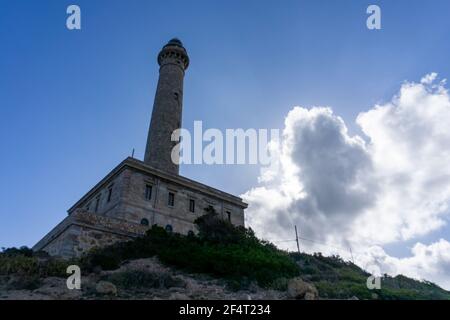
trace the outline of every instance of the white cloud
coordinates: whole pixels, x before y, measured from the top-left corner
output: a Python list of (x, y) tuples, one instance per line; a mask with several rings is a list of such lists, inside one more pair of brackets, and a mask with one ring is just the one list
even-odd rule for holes
[(402, 86), (398, 95), (385, 105), (378, 105), (369, 111), (358, 115), (357, 122), (369, 139), (368, 146), (374, 165), (380, 190), (377, 203), (365, 216), (361, 216), (360, 226), (374, 220), (383, 221), (382, 225), (375, 224), (375, 228), (370, 229), (370, 237), (376, 241), (385, 242), (396, 240), (405, 240), (426, 234), (444, 225), (443, 215), (448, 214), (448, 205), (450, 198), (450, 103), (448, 93), (442, 85), (433, 85), (436, 75), (424, 77), (421, 83), (406, 83)]
[[(444, 81), (436, 83), (437, 73), (427, 75), (418, 83), (407, 82), (402, 85), (397, 95), (388, 103), (377, 105), (368, 111), (358, 115), (356, 121), (365, 136), (350, 136), (344, 121), (333, 113), (330, 108), (318, 107), (307, 108), (295, 107), (287, 114), (278, 159), (278, 170), (271, 168), (263, 169), (259, 184), (241, 196), (250, 203), (247, 211), (248, 223), (261, 236), (267, 239), (291, 239), (294, 223), (300, 227), (302, 236), (337, 247), (353, 247), (355, 251), (363, 251), (374, 244), (382, 245), (411, 239), (431, 233), (445, 225), (445, 217), (449, 216), (450, 188), (450, 101)], [(420, 252), (422, 244), (416, 244), (411, 260), (403, 260), (395, 265), (400, 269), (405, 265), (411, 266), (403, 270), (414, 277), (421, 277), (418, 259), (426, 258)], [(310, 244), (308, 249), (331, 253), (333, 249)], [(421, 271), (431, 279), (431, 273)]]
[(434, 82), (437, 77), (437, 73), (433, 72), (433, 73), (428, 74), (421, 79), (421, 83), (427, 85), (431, 84), (432, 83)]
[(358, 256), (357, 263), (364, 267), (373, 266), (378, 266), (383, 273), (394, 275), (402, 274), (420, 280), (427, 280), (438, 284), (445, 289), (450, 290), (450, 242), (444, 239), (440, 240), (429, 245), (418, 243), (412, 248), (410, 257), (402, 258), (397, 258), (389, 255), (380, 247), (371, 247), (364, 255)]

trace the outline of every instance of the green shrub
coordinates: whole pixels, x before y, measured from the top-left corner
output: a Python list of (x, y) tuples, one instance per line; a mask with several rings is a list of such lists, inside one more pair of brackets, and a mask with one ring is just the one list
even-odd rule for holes
[(29, 249), (25, 247), (21, 247), (20, 249), (12, 248), (3, 250), (0, 254), (0, 275), (16, 275), (37, 277), (58, 276), (62, 277), (66, 275), (66, 267), (72, 263), (70, 261), (54, 258), (55, 257), (39, 258), (40, 254), (36, 255)]
[(313, 282), (319, 292), (321, 297), (325, 298), (340, 299), (347, 299), (355, 296), (361, 299), (381, 299), (385, 300), (414, 299), (450, 299), (450, 293), (429, 282), (422, 282), (411, 279), (401, 275), (394, 277), (384, 276), (381, 280), (381, 290), (369, 290), (366, 285), (367, 279), (370, 275), (359, 267), (350, 262), (343, 261), (340, 257), (336, 256), (326, 257), (320, 254), (315, 254), (311, 255), (300, 253), (291, 253), (290, 256), (298, 263), (302, 277)]
[(288, 283), (289, 279), (282, 277), (283, 278), (278, 278), (273, 281), (270, 286), (273, 289), (281, 291), (286, 291), (288, 286)]
[(19, 256), (32, 257), (33, 255), (33, 250), (25, 246), (23, 246), (19, 248), (11, 247), (13, 248), (3, 248), (2, 253), (0, 253), (4, 256), (11, 257)]
[(214, 211), (208, 213), (196, 221), (199, 231), (198, 236), (183, 236), (178, 234), (166, 232), (163, 228), (156, 226), (152, 227), (145, 236), (129, 242), (115, 244), (107, 248), (94, 250), (82, 259), (82, 269), (86, 268), (92, 270), (96, 265), (106, 270), (116, 269), (124, 260), (156, 256), (164, 263), (192, 272), (203, 273), (223, 278), (233, 283), (233, 287), (244, 287), (255, 281), (262, 286), (268, 287), (278, 278), (289, 278), (299, 275), (299, 269), (291, 257), (271, 244), (257, 239), (252, 230), (234, 226), (228, 222), (218, 218)]
[(16, 275), (11, 277), (10, 278), (6, 287), (10, 290), (34, 290), (40, 287), (41, 283), (41, 279), (36, 275)]

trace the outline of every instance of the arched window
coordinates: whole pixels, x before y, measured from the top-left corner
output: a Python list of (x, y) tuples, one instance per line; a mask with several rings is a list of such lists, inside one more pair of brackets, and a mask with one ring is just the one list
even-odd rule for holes
[(188, 236), (191, 237), (193, 237), (195, 235), (193, 231), (191, 230), (188, 231)]
[(143, 218), (140, 223), (142, 224), (140, 225), (148, 226), (149, 224), (149, 223), (148, 219), (144, 218)]
[(173, 228), (169, 223), (167, 226), (166, 224), (165, 230), (170, 233), (173, 232)]

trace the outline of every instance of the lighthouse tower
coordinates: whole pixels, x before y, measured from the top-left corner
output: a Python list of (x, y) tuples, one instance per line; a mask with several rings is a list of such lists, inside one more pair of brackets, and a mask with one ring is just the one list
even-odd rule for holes
[(149, 129), (144, 161), (129, 156), (114, 168), (69, 209), (67, 217), (57, 225), (32, 248), (36, 251), (43, 251), (66, 258), (79, 257), (95, 247), (105, 247), (117, 242), (128, 241), (142, 236), (154, 225), (162, 227), (168, 232), (174, 232), (185, 235), (195, 233), (197, 229), (195, 221), (205, 213), (205, 209), (214, 209), (218, 217), (238, 226), (245, 226), (244, 211), (247, 206), (240, 198), (215, 188), (179, 175), (178, 155), (175, 147), (179, 141), (172, 141), (172, 133), (181, 127), (184, 75), (189, 63), (188, 55), (180, 40), (172, 39), (163, 47), (158, 56), (159, 70), (159, 77)]
[(172, 141), (171, 137), (174, 130), (181, 128), (182, 114), (183, 88), (183, 83), (185, 71), (188, 67), (189, 63), (189, 58), (186, 51), (182, 43), (179, 39), (174, 38), (163, 47), (158, 56), (159, 72), (159, 77), (148, 135), (144, 160), (145, 163), (157, 169), (173, 174), (179, 175), (179, 166), (178, 164), (179, 156), (178, 152), (174, 152), (174, 156), (172, 156), (172, 150), (179, 141)]

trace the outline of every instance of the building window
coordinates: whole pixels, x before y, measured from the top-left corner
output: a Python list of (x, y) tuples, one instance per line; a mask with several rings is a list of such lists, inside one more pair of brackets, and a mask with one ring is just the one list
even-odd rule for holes
[(101, 195), (98, 195), (96, 199), (95, 208), (95, 213), (97, 213), (99, 208), (101, 197)]
[(187, 237), (193, 237), (195, 235), (193, 231), (191, 230), (189, 230), (187, 235), (189, 236)]
[(108, 202), (112, 201), (111, 200), (113, 188), (112, 184), (108, 189), (107, 203)]
[(193, 213), (195, 212), (195, 200), (191, 199), (189, 201), (189, 211)]
[(145, 199), (147, 200), (151, 200), (152, 194), (152, 186), (150, 185), (146, 185), (145, 194)]
[(148, 219), (144, 218), (143, 218), (140, 223), (141, 225), (148, 226), (149, 224), (149, 223)]
[(90, 211), (91, 203), (92, 202), (89, 202), (86, 207), (86, 211), (90, 212), (88, 211)]
[(231, 222), (231, 212), (230, 211), (226, 211), (227, 217), (229, 222)]
[(175, 194), (171, 192), (169, 192), (168, 197), (168, 206), (172, 206), (172, 207), (174, 206), (174, 202)]
[(167, 226), (166, 224), (165, 230), (170, 233), (173, 232), (173, 227), (172, 226), (168, 224)]

